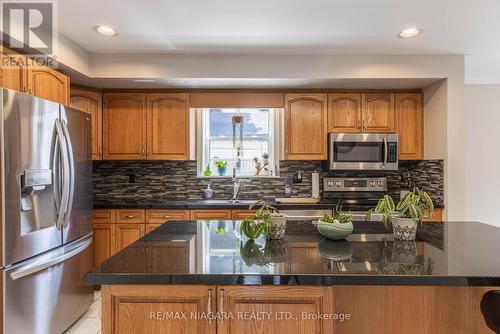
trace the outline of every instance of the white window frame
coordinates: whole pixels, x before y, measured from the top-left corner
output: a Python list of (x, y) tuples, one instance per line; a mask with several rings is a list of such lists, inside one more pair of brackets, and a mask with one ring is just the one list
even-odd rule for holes
[[(205, 110), (211, 109), (213, 108), (199, 108), (195, 110), (196, 116), (196, 133), (198, 134), (196, 143), (197, 175), (200, 178), (232, 178), (232, 170), (229, 170), (226, 176), (213, 175), (209, 177), (204, 176), (203, 174), (209, 154), (208, 149), (208, 145), (205, 145), (207, 141), (214, 138), (207, 138), (206, 130), (208, 127), (208, 117), (205, 117)], [(273, 175), (258, 176), (252, 175), (238, 175), (238, 177), (245, 178), (276, 178), (280, 176), (279, 163), (281, 156), (280, 148), (282, 139), (281, 132), (281, 116), (283, 108), (264, 108), (270, 110), (272, 113), (269, 126), (270, 132), (268, 137), (271, 143), (270, 148), (270, 163), (274, 164)], [(258, 139), (258, 136), (248, 136), (243, 139)]]

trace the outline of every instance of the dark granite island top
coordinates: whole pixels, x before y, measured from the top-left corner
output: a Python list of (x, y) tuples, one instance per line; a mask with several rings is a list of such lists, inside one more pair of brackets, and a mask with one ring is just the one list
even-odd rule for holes
[(104, 262), (85, 275), (85, 281), (90, 284), (112, 285), (117, 284), (204, 284), (221, 285), (225, 284), (258, 285), (450, 285), (461, 286), (500, 286), (500, 228), (476, 222), (440, 222), (426, 223), (420, 226), (416, 242), (394, 241), (392, 234), (386, 232), (382, 224), (377, 222), (355, 222), (355, 232), (343, 241), (330, 241), (323, 238), (311, 223), (288, 222), (285, 240), (267, 241), (262, 237), (252, 242), (240, 234), (239, 221), (220, 221), (177, 221), (165, 223)]

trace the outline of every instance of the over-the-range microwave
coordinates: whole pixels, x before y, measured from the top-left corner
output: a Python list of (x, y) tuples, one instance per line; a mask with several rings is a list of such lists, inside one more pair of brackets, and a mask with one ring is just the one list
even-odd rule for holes
[(398, 134), (354, 133), (329, 133), (329, 169), (334, 170), (398, 170)]

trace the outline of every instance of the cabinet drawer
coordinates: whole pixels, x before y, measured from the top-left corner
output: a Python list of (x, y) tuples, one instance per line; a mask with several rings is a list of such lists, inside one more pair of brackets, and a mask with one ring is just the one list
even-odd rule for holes
[(93, 211), (93, 222), (96, 223), (115, 223), (115, 210), (109, 209), (96, 209), (94, 210)]
[(227, 220), (231, 219), (231, 210), (194, 210), (192, 211), (191, 212), (191, 219), (200, 220)]
[(188, 210), (154, 210), (146, 210), (146, 223), (151, 224), (161, 224), (167, 221), (172, 220), (189, 220), (190, 215)]
[(246, 218), (255, 218), (255, 214), (256, 210), (247, 210), (243, 209), (241, 210), (232, 210), (232, 215), (231, 215), (233, 220), (242, 220)]
[(145, 210), (141, 209), (119, 209), (121, 210), (116, 210), (116, 222), (119, 223), (144, 223), (145, 221)]

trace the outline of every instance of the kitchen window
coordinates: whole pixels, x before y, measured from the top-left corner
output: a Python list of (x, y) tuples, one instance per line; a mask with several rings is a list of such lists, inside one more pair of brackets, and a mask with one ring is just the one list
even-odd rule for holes
[[(232, 177), (233, 168), (236, 168), (236, 175), (245, 177), (256, 176), (278, 176), (278, 169), (277, 165), (279, 161), (277, 145), (278, 131), (278, 109), (270, 108), (246, 108), (242, 109), (228, 108), (205, 108), (198, 111), (200, 116), (199, 123), (201, 138), (198, 142), (199, 147), (198, 154), (198, 175), (215, 177), (220, 176)], [(223, 167), (220, 173), (216, 163), (221, 161), (227, 163), (224, 174)], [(242, 125), (234, 123), (235, 116), (242, 116)]]

